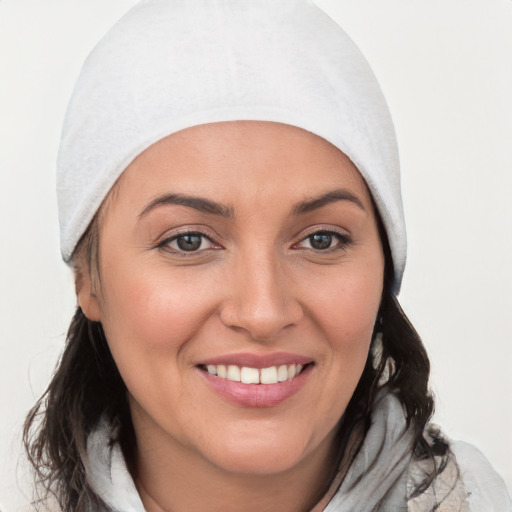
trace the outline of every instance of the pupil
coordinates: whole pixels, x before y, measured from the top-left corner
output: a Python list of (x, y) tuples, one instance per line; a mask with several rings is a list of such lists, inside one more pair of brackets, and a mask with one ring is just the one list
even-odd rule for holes
[(186, 251), (194, 251), (200, 248), (201, 244), (201, 237), (197, 235), (184, 235), (180, 236), (177, 240), (177, 244), (180, 249)]
[(330, 247), (332, 242), (332, 235), (325, 233), (316, 233), (310, 237), (310, 242), (312, 247), (316, 249), (326, 249)]

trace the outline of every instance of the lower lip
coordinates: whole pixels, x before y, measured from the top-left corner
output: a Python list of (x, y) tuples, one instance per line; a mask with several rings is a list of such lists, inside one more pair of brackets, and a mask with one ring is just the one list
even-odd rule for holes
[(211, 388), (216, 392), (231, 402), (241, 406), (257, 408), (270, 407), (277, 406), (297, 393), (305, 384), (311, 372), (313, 365), (307, 365), (301, 372), (301, 373), (292, 379), (274, 384), (246, 384), (218, 377), (210, 374), (204, 370), (198, 369), (204, 377)]

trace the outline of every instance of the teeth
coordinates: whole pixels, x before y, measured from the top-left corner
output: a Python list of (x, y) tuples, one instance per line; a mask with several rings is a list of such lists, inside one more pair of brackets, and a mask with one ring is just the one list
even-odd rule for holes
[(260, 369), (248, 367), (240, 367), (236, 365), (207, 365), (206, 369), (209, 374), (213, 375), (233, 381), (240, 382), (247, 384), (274, 384), (292, 379), (302, 371), (304, 365), (298, 364), (274, 366)]
[(247, 384), (259, 384), (260, 382), (260, 375), (258, 369), (247, 367), (242, 367), (241, 372), (241, 382)]
[(288, 369), (287, 365), (282, 365), (277, 368), (277, 377), (279, 382), (282, 382), (288, 380)]
[(277, 373), (277, 369), (274, 365), (274, 367), (264, 368), (260, 370), (260, 382), (263, 384), (274, 384), (278, 382)]
[(234, 365), (229, 365), (227, 368), (227, 379), (229, 380), (236, 381), (240, 382), (241, 378), (241, 371), (239, 367)]

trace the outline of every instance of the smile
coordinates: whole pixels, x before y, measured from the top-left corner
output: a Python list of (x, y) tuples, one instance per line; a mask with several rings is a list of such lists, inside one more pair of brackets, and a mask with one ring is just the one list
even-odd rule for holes
[(276, 406), (297, 394), (309, 381), (316, 363), (310, 358), (298, 355), (282, 353), (275, 353), (264, 356), (249, 354), (228, 355), (205, 361), (196, 366), (208, 387), (216, 394), (238, 406), (262, 408)]
[(240, 382), (244, 384), (261, 384), (265, 385), (288, 381), (300, 374), (305, 365), (295, 364), (284, 364), (277, 366), (271, 366), (264, 368), (255, 368), (246, 366), (228, 365), (207, 365), (202, 367), (210, 374), (229, 381)]

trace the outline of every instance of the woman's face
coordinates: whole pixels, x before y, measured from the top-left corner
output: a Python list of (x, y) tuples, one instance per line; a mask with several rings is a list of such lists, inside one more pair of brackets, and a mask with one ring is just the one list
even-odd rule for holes
[(289, 125), (261, 122), (229, 122), (194, 127), (165, 138), (147, 149), (125, 170), (105, 208), (100, 234), (99, 289), (92, 291), (88, 275), (79, 291), (79, 301), (88, 317), (102, 322), (114, 359), (127, 386), (139, 450), (171, 451), (176, 460), (196, 460), (233, 473), (268, 474), (290, 469), (311, 457), (326, 456), (332, 445), (335, 430), (362, 374), (382, 293), (384, 260), (372, 203), (363, 179), (345, 155), (321, 138)]

